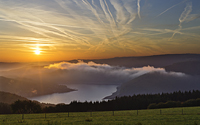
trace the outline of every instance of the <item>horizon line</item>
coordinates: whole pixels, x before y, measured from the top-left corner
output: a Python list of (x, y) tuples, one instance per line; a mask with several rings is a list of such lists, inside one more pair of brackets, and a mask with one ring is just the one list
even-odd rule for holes
[(200, 52), (199, 54), (197, 53), (177, 53), (175, 54), (163, 54), (153, 55), (139, 56), (123, 56), (117, 57), (103, 58), (95, 58), (87, 59), (89, 58), (83, 59), (77, 59), (63, 60), (48, 61), (39, 61), (27, 62), (23, 62), (9, 61), (0, 61), (0, 63), (43, 63), (47, 62), (45, 63), (50, 62), (66, 62), (78, 60), (100, 60), (107, 59), (122, 58), (133, 58), (148, 57), (159, 56), (174, 55), (200, 55)]

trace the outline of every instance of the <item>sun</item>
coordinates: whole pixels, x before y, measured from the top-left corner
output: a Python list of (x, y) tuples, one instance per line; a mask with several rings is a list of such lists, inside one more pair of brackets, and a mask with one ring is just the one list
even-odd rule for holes
[(34, 51), (36, 55), (39, 55), (41, 51), (38, 49), (37, 49)]

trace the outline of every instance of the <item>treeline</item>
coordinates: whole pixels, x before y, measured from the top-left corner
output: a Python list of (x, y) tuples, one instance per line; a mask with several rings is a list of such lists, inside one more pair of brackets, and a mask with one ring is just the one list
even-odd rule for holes
[(43, 111), (40, 104), (39, 103), (35, 101), (25, 100), (20, 100), (16, 101), (12, 104), (10, 105), (6, 103), (0, 103), (0, 114), (13, 114), (11, 113), (20, 114), (36, 113), (40, 113), (43, 112)]
[[(97, 102), (99, 101), (93, 102), (82, 102), (74, 101), (67, 105), (65, 104), (58, 104), (54, 107), (47, 107), (43, 110), (46, 112), (76, 112), (95, 111), (104, 111), (123, 110), (130, 110), (147, 109), (149, 105), (153, 103), (157, 104), (161, 103), (165, 103), (169, 101), (173, 101), (182, 103), (187, 101), (187, 100), (200, 98), (200, 91), (198, 90), (194, 90), (192, 91), (188, 91), (182, 92), (180, 91), (171, 93), (153, 94), (146, 94), (120, 97), (116, 97), (116, 98), (112, 100)], [(177, 105), (174, 107), (183, 106), (200, 106), (200, 105)]]
[(178, 107), (199, 106), (200, 106), (200, 91), (198, 90), (194, 90), (192, 91), (188, 91), (182, 92), (180, 91), (171, 93), (153, 94), (147, 94), (119, 97), (114, 98), (116, 99), (106, 101), (86, 102), (88, 101), (83, 102), (73, 101), (69, 104), (58, 104), (55, 106), (51, 106), (43, 108), (41, 108), (41, 105), (37, 102), (27, 100), (21, 101), (19, 101), (19, 100), (14, 103), (10, 105), (8, 104), (0, 103), (0, 112), (1, 114), (16, 113), (38, 113), (42, 112), (46, 113), (61, 112), (77, 112), (98, 111), (104, 111), (125, 110), (134, 110), (151, 108), (161, 108)]
[(151, 104), (146, 108), (150, 109), (154, 109), (165, 108), (180, 107), (185, 107), (196, 106), (200, 106), (200, 98), (196, 98), (198, 99), (191, 99), (184, 102), (176, 101), (168, 101), (164, 103), (163, 102), (157, 103), (159, 104), (153, 103)]
[(4, 103), (0, 103), (0, 114), (11, 114), (12, 112), (11, 106), (8, 104)]

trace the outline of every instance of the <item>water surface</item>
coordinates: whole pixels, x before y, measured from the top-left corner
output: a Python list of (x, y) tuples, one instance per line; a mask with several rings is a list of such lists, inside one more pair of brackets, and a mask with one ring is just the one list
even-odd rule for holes
[(73, 89), (77, 89), (77, 91), (74, 91), (66, 93), (56, 93), (48, 95), (47, 95), (31, 98), (28, 99), (35, 100), (36, 100), (40, 102), (56, 104), (60, 103), (64, 103), (69, 104), (70, 102), (75, 100), (83, 102), (86, 101), (102, 101), (103, 98), (109, 95), (110, 95), (117, 90), (117, 88), (116, 90), (117, 85), (67, 85), (68, 87)]

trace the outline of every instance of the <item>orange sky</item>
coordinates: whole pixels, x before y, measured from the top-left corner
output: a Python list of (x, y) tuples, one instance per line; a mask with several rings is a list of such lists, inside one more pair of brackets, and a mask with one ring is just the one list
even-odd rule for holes
[[(76, 0), (36, 0), (32, 1), (10, 0), (8, 1), (0, 0), (0, 62), (23, 62), (46, 61), (53, 61), (77, 59), (90, 59), (107, 58), (127, 56), (141, 56), (165, 54), (194, 53), (200, 54), (200, 6), (200, 1), (194, 0), (189, 0), (185, 1), (179, 0), (163, 0), (161, 3), (160, 0), (149, 1), (141, 0), (85, 0), (77, 2)], [(34, 51), (41, 51), (38, 55)]]

